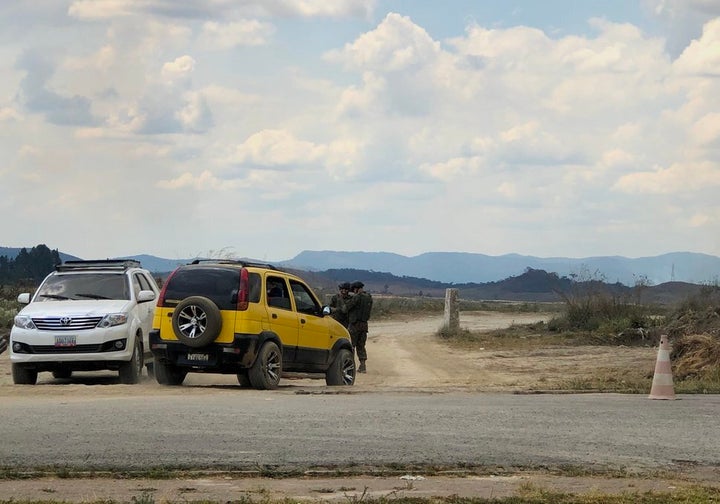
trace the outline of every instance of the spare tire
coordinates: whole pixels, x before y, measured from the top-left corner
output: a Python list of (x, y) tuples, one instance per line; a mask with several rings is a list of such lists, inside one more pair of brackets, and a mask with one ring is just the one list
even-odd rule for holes
[(172, 317), (173, 332), (179, 341), (190, 347), (197, 348), (206, 346), (214, 341), (220, 333), (222, 325), (222, 319), (220, 311), (216, 304), (208, 298), (200, 296), (191, 296), (181, 301), (174, 310)]

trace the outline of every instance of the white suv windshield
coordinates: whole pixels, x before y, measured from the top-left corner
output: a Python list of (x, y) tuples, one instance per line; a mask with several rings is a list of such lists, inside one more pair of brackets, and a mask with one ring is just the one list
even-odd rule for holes
[(119, 274), (106, 274), (84, 273), (82, 274), (66, 274), (50, 276), (43, 284), (35, 297), (35, 301), (97, 299), (130, 300), (128, 284), (125, 275)]

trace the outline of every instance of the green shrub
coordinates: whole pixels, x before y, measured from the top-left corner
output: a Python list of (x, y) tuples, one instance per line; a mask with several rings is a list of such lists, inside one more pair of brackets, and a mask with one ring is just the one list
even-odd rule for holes
[(17, 300), (17, 296), (22, 292), (32, 291), (32, 289), (15, 286), (0, 286), (0, 332), (6, 329), (9, 330), (13, 324), (14, 317), (20, 309), (21, 307)]
[(565, 308), (562, 313), (548, 322), (548, 330), (558, 332), (578, 331), (592, 333), (593, 339), (600, 343), (614, 344), (655, 343), (649, 336), (652, 332), (664, 319), (658, 316), (658, 309), (632, 302), (627, 299), (599, 290), (589, 290), (565, 297)]

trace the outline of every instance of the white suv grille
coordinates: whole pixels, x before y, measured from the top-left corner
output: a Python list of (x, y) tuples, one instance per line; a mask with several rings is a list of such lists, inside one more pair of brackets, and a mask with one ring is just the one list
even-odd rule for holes
[(33, 322), (38, 330), (57, 331), (69, 331), (86, 330), (95, 328), (102, 319), (102, 317), (50, 317), (46, 318), (32, 318)]

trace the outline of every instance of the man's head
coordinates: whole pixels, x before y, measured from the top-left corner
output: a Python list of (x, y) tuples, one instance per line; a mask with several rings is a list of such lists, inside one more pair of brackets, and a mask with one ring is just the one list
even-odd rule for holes
[(358, 292), (358, 291), (363, 289), (365, 287), (364, 286), (363, 282), (358, 281), (354, 281), (350, 286), (350, 287), (353, 292)]
[(347, 294), (347, 293), (351, 288), (351, 286), (349, 282), (344, 282), (338, 285), (338, 290), (343, 294)]

